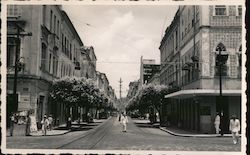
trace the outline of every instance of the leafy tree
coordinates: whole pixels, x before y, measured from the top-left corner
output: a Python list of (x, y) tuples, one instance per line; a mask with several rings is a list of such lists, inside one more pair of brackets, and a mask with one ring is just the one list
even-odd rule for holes
[(166, 95), (168, 91), (168, 87), (164, 85), (155, 85), (150, 84), (143, 86), (139, 91), (134, 97), (130, 99), (129, 104), (129, 105), (127, 108), (127, 110), (133, 110), (137, 109), (142, 112), (146, 112), (144, 111), (147, 110), (151, 108), (155, 108), (159, 114), (161, 121), (161, 114), (162, 102), (164, 98), (164, 95)]
[(86, 111), (85, 118), (90, 109), (94, 107), (99, 108), (105, 107), (106, 103), (106, 99), (107, 99), (95, 84), (94, 80), (83, 78), (76, 78), (78, 77), (70, 78), (68, 77), (57, 80), (54, 81), (50, 90), (50, 99), (53, 103), (58, 104), (65, 104), (68, 110), (71, 107), (81, 107), (86, 107)]

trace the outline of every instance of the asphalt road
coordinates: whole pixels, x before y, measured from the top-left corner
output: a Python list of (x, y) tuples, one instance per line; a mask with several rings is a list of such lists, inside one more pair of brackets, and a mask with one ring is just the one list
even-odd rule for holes
[(137, 123), (130, 119), (128, 125), (126, 133), (122, 131), (122, 127), (116, 118), (112, 118), (107, 121), (99, 125), (88, 131), (78, 131), (69, 133), (61, 136), (35, 137), (7, 137), (7, 148), (30, 148), (49, 149), (53, 148), (56, 149), (60, 149), (103, 150), (151, 150), (174, 151), (240, 151), (241, 144), (234, 145), (231, 138), (225, 137), (201, 138), (183, 137), (179, 137), (171, 135), (157, 128), (152, 128), (150, 125)]

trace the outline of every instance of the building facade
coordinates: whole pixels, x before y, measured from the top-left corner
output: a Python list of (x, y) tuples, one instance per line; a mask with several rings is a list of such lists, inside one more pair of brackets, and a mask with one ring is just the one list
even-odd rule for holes
[(142, 86), (142, 85), (147, 84), (154, 74), (159, 72), (160, 70), (160, 65), (156, 63), (154, 59), (143, 59), (143, 57), (141, 57), (140, 73), (140, 83), (139, 88), (143, 87)]
[[(14, 73), (15, 59), (17, 55), (18, 66), (17, 83), (18, 105), (16, 110), (20, 112), (25, 111), (32, 111), (35, 115), (38, 122), (41, 120), (44, 114), (50, 114), (53, 110), (61, 123), (65, 120), (65, 114), (63, 113), (64, 105), (59, 105), (55, 107), (48, 105), (48, 96), (49, 88), (53, 80), (67, 76), (76, 76), (80, 77), (80, 54), (83, 44), (74, 27), (67, 15), (61, 8), (61, 6), (51, 5), (8, 5), (7, 12), (7, 34), (7, 91), (9, 97), (13, 92), (14, 88)], [(17, 35), (17, 28), (20, 32), (20, 36)], [(33, 35), (24, 35), (31, 33)], [(6, 98), (11, 100), (11, 97)]]
[(136, 81), (130, 82), (129, 84), (129, 88), (127, 96), (128, 99), (130, 99), (134, 96), (135, 96), (139, 89), (139, 87), (140, 81), (138, 80)]
[(80, 61), (81, 65), (81, 77), (91, 78), (92, 79), (96, 79), (96, 63), (97, 59), (95, 54), (94, 49), (92, 46), (88, 47), (86, 45), (81, 53), (81, 58), (82, 60)]
[(242, 14), (242, 10), (241, 6), (231, 6), (219, 5), (217, 6), (180, 6), (171, 24), (165, 31), (165, 35), (162, 40), (159, 48), (161, 53), (161, 64), (162, 68), (160, 74), (160, 83), (168, 85), (170, 89), (170, 93), (165, 96), (166, 100), (163, 109), (168, 122), (173, 125), (181, 128), (203, 133), (214, 133), (214, 126), (213, 124), (216, 112), (223, 113), (223, 122), (220, 124), (228, 131), (228, 127), (229, 119), (232, 114), (236, 114), (240, 119), (241, 113), (241, 55)]

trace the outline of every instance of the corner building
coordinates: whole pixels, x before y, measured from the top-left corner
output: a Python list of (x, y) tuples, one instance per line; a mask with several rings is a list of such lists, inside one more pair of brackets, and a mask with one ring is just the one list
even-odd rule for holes
[[(242, 6), (233, 6), (219, 5), (217, 6), (180, 6), (171, 24), (166, 30), (160, 46), (161, 65), (160, 82), (162, 84), (168, 85), (170, 89), (169, 94), (165, 94), (165, 102), (163, 105), (163, 117), (164, 121), (183, 129), (201, 133), (214, 133), (214, 119), (217, 112), (223, 112), (224, 115), (222, 125), (228, 133), (229, 124), (229, 120), (232, 114), (236, 114), (240, 119), (241, 115), (241, 74), (242, 28)], [(222, 95), (220, 97), (220, 87), (222, 91)], [(220, 85), (220, 76), (221, 78), (221, 88)]]
[(33, 111), (38, 122), (40, 122), (44, 114), (48, 114), (52, 113), (55, 118), (61, 123), (65, 121), (65, 105), (61, 104), (57, 105), (49, 105), (48, 100), (48, 92), (53, 80), (64, 77), (80, 76), (80, 62), (81, 48), (83, 44), (78, 34), (66, 13), (61, 8), (61, 6), (51, 5), (8, 5), (7, 12), (7, 32), (8, 30), (7, 39), (7, 90), (8, 100), (13, 92), (15, 58), (15, 54), (17, 45), (15, 41), (17, 37), (16, 33), (16, 26), (18, 25), (21, 33), (32, 33), (32, 36), (22, 36), (21, 34), (19, 38), (20, 42), (20, 48), (17, 54), (19, 61), (23, 64), (17, 76), (17, 84), (18, 104), (17, 111), (22, 112)]

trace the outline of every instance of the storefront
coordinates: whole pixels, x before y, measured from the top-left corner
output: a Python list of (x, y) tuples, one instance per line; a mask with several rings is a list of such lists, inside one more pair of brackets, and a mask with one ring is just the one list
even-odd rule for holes
[(219, 90), (199, 89), (193, 89), (189, 90), (182, 90), (171, 94), (165, 95), (165, 99), (169, 102), (166, 102), (164, 106), (167, 107), (164, 113), (168, 115), (168, 118), (171, 125), (181, 128), (185, 130), (189, 130), (200, 133), (214, 133), (214, 119), (218, 110), (218, 105), (223, 107), (224, 118), (225, 122), (222, 124), (225, 126), (226, 132), (228, 132), (229, 120), (232, 115), (235, 114), (241, 119), (241, 90), (223, 90), (223, 102), (219, 104)]

